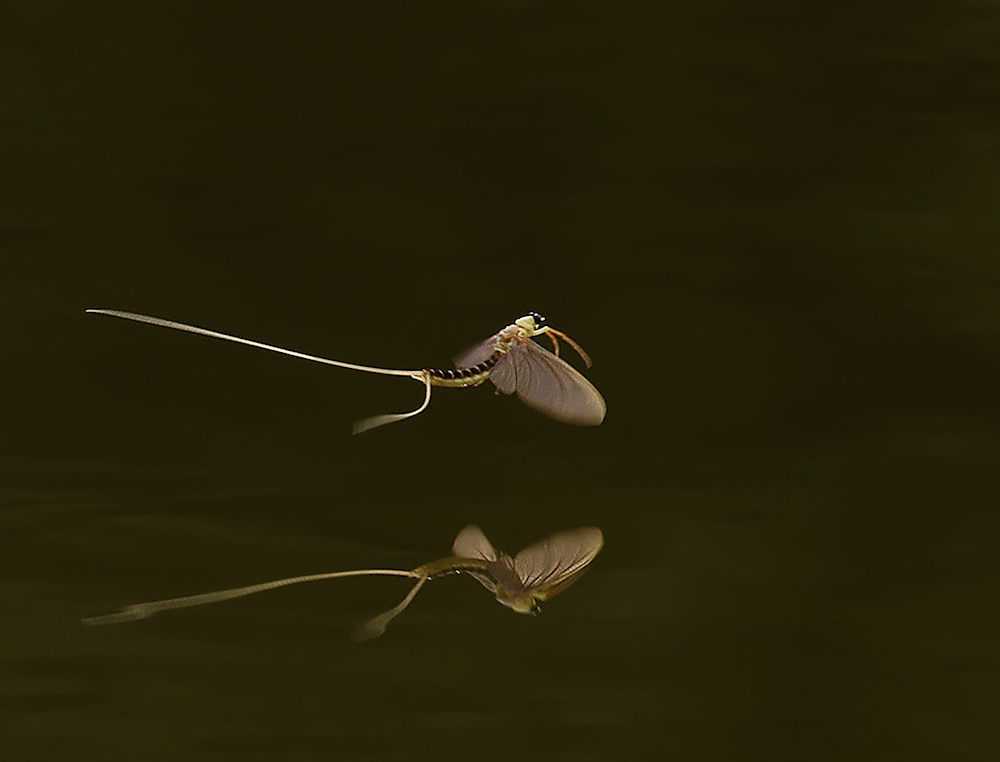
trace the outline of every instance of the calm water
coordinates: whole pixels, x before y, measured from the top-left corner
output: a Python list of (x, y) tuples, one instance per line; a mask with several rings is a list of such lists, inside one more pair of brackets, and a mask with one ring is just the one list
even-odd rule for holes
[[(467, 2), (166, 5), (31, 1), (12, 3), (0, 40), (3, 55), (0, 322), (6, 360), (0, 384), (1, 731), (14, 760), (275, 760), (366, 759), (995, 760), (998, 744), (997, 502), (1000, 240), (1000, 16), (984, 3), (889, 3), (805, 11), (800, 3)], [(410, 380), (364, 376), (193, 336), (83, 314), (87, 306), (136, 310), (350, 361), (401, 368), (445, 364), (452, 355), (533, 308), (582, 343), (596, 360), (589, 376), (608, 398), (608, 420), (597, 430), (560, 426), (489, 389), (437, 392), (426, 415), (354, 438), (352, 420), (417, 405), (422, 390)], [(353, 624), (397, 602), (408, 583), (388, 578), (334, 580), (108, 628), (83, 628), (78, 619), (132, 603), (313, 572), (374, 566), (408, 568), (443, 555), (464, 524), (479, 523), (497, 546), (512, 552), (560, 528), (600, 525), (607, 544), (584, 579), (533, 618), (512, 615), (466, 577), (434, 581), (383, 638), (358, 647), (348, 639)]]

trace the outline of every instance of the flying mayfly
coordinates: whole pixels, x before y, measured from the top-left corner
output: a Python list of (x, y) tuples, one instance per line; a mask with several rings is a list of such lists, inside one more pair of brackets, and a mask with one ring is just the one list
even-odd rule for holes
[[(89, 309), (89, 313), (101, 314), (194, 333), (247, 345), (337, 367), (377, 374), (408, 377), (420, 381), (426, 388), (423, 404), (412, 412), (377, 416), (354, 423), (354, 434), (418, 415), (428, 407), (432, 386), (453, 387), (479, 386), (489, 378), (501, 394), (515, 394), (526, 404), (560, 422), (589, 426), (599, 425), (604, 419), (606, 407), (600, 392), (578, 371), (559, 357), (559, 338), (575, 349), (588, 368), (592, 363), (586, 352), (567, 335), (546, 325), (544, 317), (534, 312), (520, 318), (500, 331), (455, 358), (456, 370), (435, 369), (402, 370), (373, 367), (324, 358), (169, 320), (117, 310)], [(544, 334), (550, 338), (554, 351), (549, 351), (531, 339)]]
[(406, 609), (426, 582), (448, 574), (469, 573), (494, 594), (499, 602), (519, 613), (535, 615), (540, 612), (540, 604), (563, 590), (576, 581), (602, 548), (603, 536), (599, 528), (584, 527), (555, 534), (523, 550), (513, 557), (495, 549), (477, 526), (469, 525), (460, 532), (453, 543), (451, 556), (427, 563), (410, 570), (366, 569), (322, 573), (281, 579), (253, 585), (189, 596), (129, 605), (116, 613), (86, 618), (83, 623), (93, 625), (111, 624), (144, 619), (162, 611), (213, 603), (266, 591), (289, 585), (352, 576), (401, 576), (417, 579), (415, 585), (399, 604), (369, 620), (356, 630), (356, 640), (367, 640), (381, 635), (391, 620)]

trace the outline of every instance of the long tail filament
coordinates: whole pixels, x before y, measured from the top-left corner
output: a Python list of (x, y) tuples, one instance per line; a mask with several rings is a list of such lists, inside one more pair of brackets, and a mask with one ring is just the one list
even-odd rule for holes
[(390, 414), (372, 417), (356, 422), (353, 426), (353, 434), (359, 434), (374, 428), (403, 420), (417, 415), (422, 412), (428, 407), (431, 397), (431, 393), (432, 387), (430, 374), (426, 371), (420, 371), (423, 375), (422, 379), (426, 386), (425, 397), (423, 402), (420, 407), (411, 412), (400, 414)]
[(407, 608), (421, 588), (431, 578), (424, 575), (414, 586), (403, 600), (396, 606), (369, 620), (356, 629), (354, 635), (354, 641), (363, 641), (372, 639), (383, 634), (390, 621)]
[(124, 607), (120, 612), (86, 618), (81, 621), (88, 625), (102, 625), (141, 620), (152, 616), (158, 612), (213, 603), (262, 592), (289, 585), (344, 577), (361, 576), (402, 576), (414, 578), (421, 578), (419, 574), (413, 571), (377, 569), (369, 569), (322, 573), (286, 578), (253, 585), (188, 596), (135, 604)]

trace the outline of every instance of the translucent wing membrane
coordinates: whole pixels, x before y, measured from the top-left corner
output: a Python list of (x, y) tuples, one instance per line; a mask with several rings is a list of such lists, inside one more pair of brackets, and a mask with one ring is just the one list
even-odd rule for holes
[(556, 534), (521, 551), (513, 560), (516, 573), (524, 587), (530, 590), (540, 589), (541, 597), (549, 597), (566, 588), (594, 558), (603, 547), (603, 536), (600, 530), (594, 527), (585, 527)]
[(464, 528), (457, 536), (452, 547), (452, 552), (456, 557), (479, 559), (490, 561), (496, 560), (498, 556), (497, 552), (478, 526), (471, 525)]
[[(480, 529), (473, 524), (464, 528), (457, 536), (452, 547), (452, 551), (455, 556), (462, 558), (480, 559), (492, 562), (490, 572), (496, 575), (497, 567), (500, 567), (500, 579), (506, 581), (513, 577), (513, 570), (512, 563), (506, 554), (498, 553)], [(491, 577), (485, 574), (474, 572), (468, 572), (488, 590), (495, 593), (497, 585)]]
[(456, 368), (472, 368), (488, 359), (496, 350), (496, 344), (499, 334), (494, 334), (493, 336), (457, 355), (453, 360)]
[(580, 425), (596, 426), (603, 421), (606, 409), (605, 403), (600, 393), (589, 381), (570, 365), (530, 339), (514, 343), (492, 370), (490, 379), (501, 393), (508, 394), (515, 393), (524, 403), (561, 422)]

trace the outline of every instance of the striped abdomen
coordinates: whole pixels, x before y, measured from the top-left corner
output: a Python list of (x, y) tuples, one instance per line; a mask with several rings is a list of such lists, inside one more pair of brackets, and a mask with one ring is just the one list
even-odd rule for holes
[(426, 369), (433, 386), (454, 387), (465, 387), (479, 385), (487, 379), (493, 367), (499, 360), (505, 352), (497, 351), (477, 365), (471, 367), (452, 370)]

